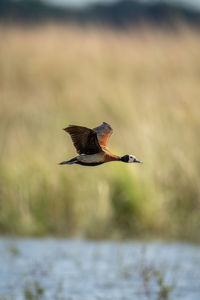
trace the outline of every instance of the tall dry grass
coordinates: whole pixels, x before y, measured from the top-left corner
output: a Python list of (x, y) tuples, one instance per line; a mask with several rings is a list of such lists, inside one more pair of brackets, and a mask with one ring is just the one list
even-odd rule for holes
[[(122, 32), (93, 28), (65, 27), (49, 25), (35, 28), (0, 27), (0, 34), (0, 176), (0, 233), (42, 235), (46, 234), (65, 235), (80, 235), (99, 238), (112, 237), (150, 237), (150, 236), (199, 240), (200, 220), (200, 152), (199, 143), (200, 119), (199, 115), (200, 87), (200, 39), (198, 34), (182, 27), (179, 32), (173, 33), (150, 29)], [(61, 129), (70, 123), (94, 127), (104, 121), (110, 123), (115, 130), (110, 140), (110, 150), (120, 155), (134, 154), (145, 163), (141, 166), (118, 163), (107, 164), (94, 168), (86, 168), (79, 166), (58, 166), (57, 162), (73, 157), (75, 152), (70, 139)]]

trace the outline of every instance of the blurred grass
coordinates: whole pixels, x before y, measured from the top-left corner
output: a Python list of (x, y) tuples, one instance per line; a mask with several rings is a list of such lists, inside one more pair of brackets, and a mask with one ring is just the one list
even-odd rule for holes
[[(200, 141), (199, 137), (200, 123), (199, 113), (200, 89), (200, 44), (199, 33), (183, 27), (175, 33), (144, 28), (125, 32), (113, 32), (109, 29), (69, 27), (48, 25), (32, 28), (0, 27), (0, 80), (0, 233), (18, 235), (47, 235), (82, 236), (93, 238), (129, 238), (152, 237), (187, 239), (199, 241), (200, 219)], [(95, 127), (103, 121), (110, 123), (115, 129), (110, 141), (110, 150), (119, 155), (132, 154), (145, 162), (142, 166), (117, 163), (106, 164), (95, 168), (86, 168), (79, 166), (57, 166), (58, 162), (73, 157), (75, 152), (70, 139), (61, 129), (69, 123)]]

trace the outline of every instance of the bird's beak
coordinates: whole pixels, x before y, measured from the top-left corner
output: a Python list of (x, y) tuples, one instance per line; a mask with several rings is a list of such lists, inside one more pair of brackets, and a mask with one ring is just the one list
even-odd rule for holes
[(143, 163), (143, 162), (135, 158), (133, 162), (136, 163)]

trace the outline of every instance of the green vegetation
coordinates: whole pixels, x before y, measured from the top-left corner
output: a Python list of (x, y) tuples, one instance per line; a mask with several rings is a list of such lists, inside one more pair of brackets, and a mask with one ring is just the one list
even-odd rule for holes
[[(200, 43), (199, 34), (186, 28), (182, 28), (174, 34), (150, 29), (122, 32), (90, 28), (48, 26), (24, 29), (25, 28), (0, 27), (1, 44), (0, 67), (0, 234), (31, 235), (83, 236), (93, 238), (134, 238), (147, 237), (188, 239), (199, 242), (200, 218), (200, 162), (199, 139), (200, 118), (199, 118)], [(75, 152), (70, 139), (61, 129), (70, 123), (94, 127), (104, 121), (110, 123), (115, 129), (110, 141), (110, 150), (119, 155), (134, 154), (143, 161), (143, 165), (112, 163), (93, 168), (86, 168), (79, 166), (60, 166), (56, 163), (75, 156)]]
[[(154, 265), (147, 263), (145, 256), (144, 255), (143, 259), (140, 264), (140, 276), (142, 280), (143, 284), (144, 293), (147, 299), (152, 299), (152, 294), (156, 295), (155, 299), (160, 300), (170, 300), (171, 298), (171, 293), (174, 289), (175, 288), (175, 284), (173, 283), (169, 284), (165, 283), (167, 282), (166, 277), (165, 270), (159, 269), (157, 269)], [(152, 289), (152, 284), (154, 281), (154, 288), (155, 290)]]
[(12, 246), (9, 246), (7, 250), (8, 250), (8, 254), (9, 253), (13, 256), (19, 256), (21, 253), (18, 247), (14, 245), (10, 245)]
[(37, 300), (41, 299), (44, 293), (44, 289), (41, 287), (39, 282), (36, 281), (29, 286), (27, 285), (24, 289), (24, 295), (26, 300)]

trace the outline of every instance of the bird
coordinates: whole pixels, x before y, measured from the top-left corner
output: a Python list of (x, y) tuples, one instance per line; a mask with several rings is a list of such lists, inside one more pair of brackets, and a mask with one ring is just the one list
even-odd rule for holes
[(58, 164), (61, 165), (65, 165), (65, 164), (69, 165), (76, 164), (84, 166), (97, 166), (109, 162), (116, 161), (120, 161), (126, 163), (143, 163), (139, 160), (133, 155), (125, 155), (121, 157), (114, 154), (109, 151), (107, 147), (108, 142), (110, 137), (113, 132), (112, 127), (108, 123), (104, 122), (99, 126), (92, 129), (86, 127), (75, 125), (71, 125), (62, 129), (70, 135), (75, 148), (78, 154), (79, 155), (67, 161), (63, 161)]

